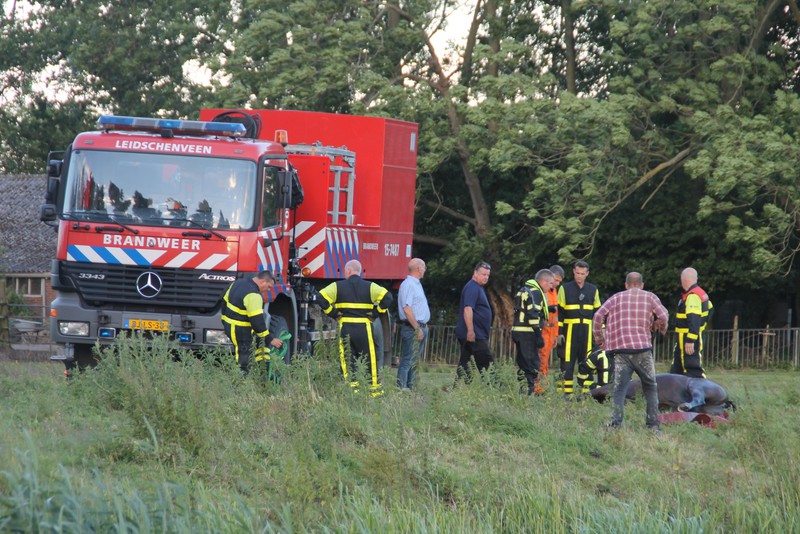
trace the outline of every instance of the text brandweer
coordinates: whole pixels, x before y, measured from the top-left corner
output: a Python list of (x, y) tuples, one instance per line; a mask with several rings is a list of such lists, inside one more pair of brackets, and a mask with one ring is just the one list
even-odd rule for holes
[(200, 250), (200, 241), (196, 240), (161, 237), (127, 236), (114, 235), (103, 235), (103, 244), (108, 245), (142, 247), (168, 249), (193, 250)]

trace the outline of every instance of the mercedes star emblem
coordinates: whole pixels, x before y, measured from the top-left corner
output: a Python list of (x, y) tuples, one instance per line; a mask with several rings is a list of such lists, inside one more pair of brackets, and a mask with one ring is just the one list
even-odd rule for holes
[(163, 284), (162, 280), (158, 274), (149, 271), (141, 274), (136, 281), (136, 288), (138, 293), (145, 298), (152, 298), (157, 296), (161, 291)]

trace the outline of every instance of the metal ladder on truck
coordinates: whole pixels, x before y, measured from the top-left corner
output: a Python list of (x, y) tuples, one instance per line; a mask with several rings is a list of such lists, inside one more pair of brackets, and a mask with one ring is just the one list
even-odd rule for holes
[(284, 149), (290, 154), (295, 154), (327, 157), (331, 160), (330, 170), (334, 176), (333, 185), (328, 188), (331, 193), (331, 204), (327, 213), (329, 217), (330, 224), (354, 225), (353, 202), (354, 204), (355, 168), (356, 153), (343, 146), (339, 148), (327, 147), (318, 142), (311, 145), (306, 144), (288, 145)]

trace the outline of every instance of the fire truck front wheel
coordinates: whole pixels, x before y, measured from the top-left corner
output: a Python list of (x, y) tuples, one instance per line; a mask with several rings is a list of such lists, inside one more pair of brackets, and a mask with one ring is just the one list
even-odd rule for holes
[[(288, 321), (283, 317), (279, 315), (274, 315), (270, 317), (269, 331), (273, 337), (279, 337), (286, 332), (289, 332)], [(291, 343), (284, 359), (288, 363), (290, 362), (291, 356)]]
[(65, 360), (65, 364), (67, 375), (77, 370), (81, 371), (93, 367), (97, 365), (97, 360), (93, 352), (93, 345), (81, 344), (75, 344), (74, 347), (73, 359), (69, 360)]

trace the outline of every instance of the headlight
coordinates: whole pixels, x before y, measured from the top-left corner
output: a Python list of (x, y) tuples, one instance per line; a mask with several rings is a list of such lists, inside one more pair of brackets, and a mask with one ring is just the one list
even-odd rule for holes
[(225, 334), (224, 330), (214, 330), (208, 329), (204, 331), (204, 340), (206, 344), (219, 345), (230, 345), (231, 343), (229, 339)]
[(59, 333), (66, 336), (80, 336), (87, 337), (89, 334), (89, 322), (77, 322), (59, 321), (58, 325)]

